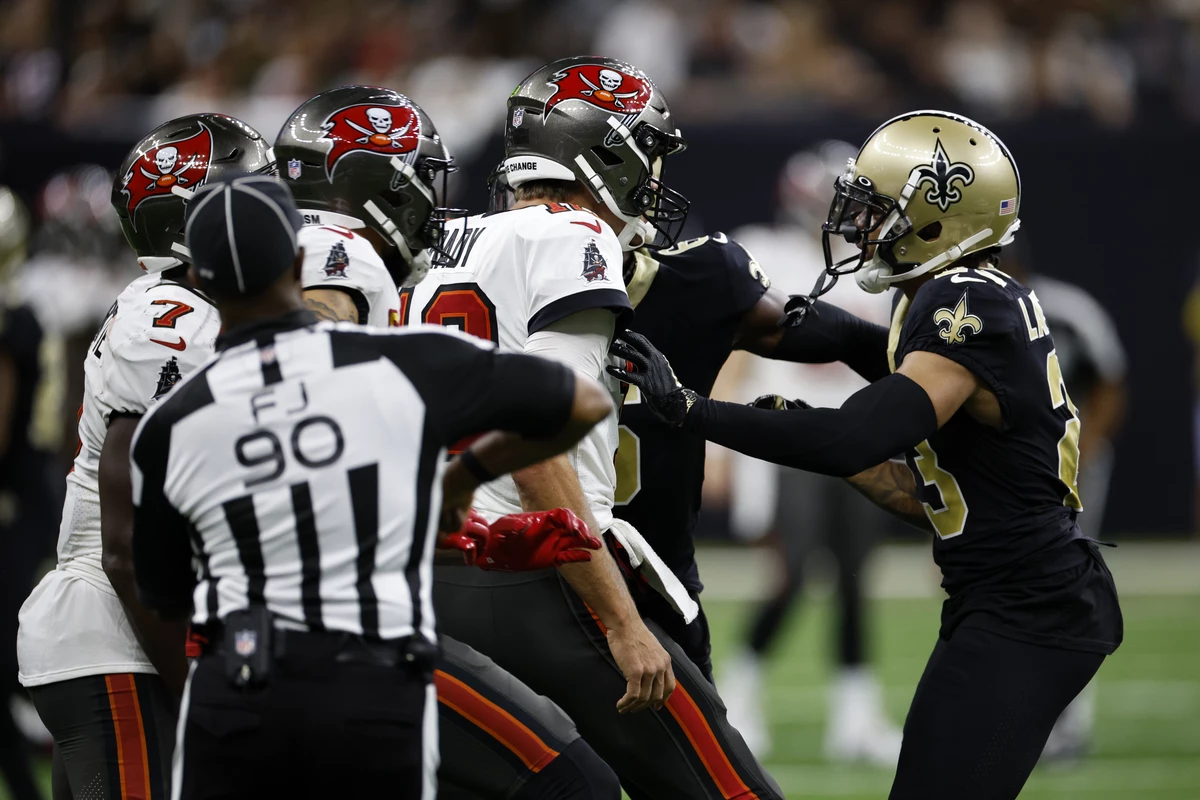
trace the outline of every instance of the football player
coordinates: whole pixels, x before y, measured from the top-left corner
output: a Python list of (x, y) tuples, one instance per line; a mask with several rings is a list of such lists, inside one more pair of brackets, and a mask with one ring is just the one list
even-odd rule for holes
[(399, 325), (398, 285), (413, 285), (421, 280), (433, 255), (440, 253), (446, 220), (454, 210), (440, 207), (434, 190), (440, 181), (444, 198), (447, 175), (454, 170), (454, 163), (425, 111), (394, 90), (376, 87), (348, 86), (325, 92), (301, 104), (284, 125), (273, 147), (280, 175), (292, 190), (305, 222), (299, 238), (305, 254), (302, 274), (306, 305), (320, 318), (385, 327)]
[[(280, 174), (292, 191), (306, 223), (297, 240), (304, 249), (302, 272), (306, 305), (320, 317), (383, 327), (400, 323), (398, 282), (410, 287), (420, 282), (433, 260), (451, 264), (471, 241), (457, 223), (446, 237), (446, 221), (454, 211), (438, 205), (445, 196), (444, 179), (439, 193), (435, 184), (455, 167), (430, 118), (404, 95), (379, 87), (349, 86), (325, 92), (301, 104), (283, 126), (273, 147)], [(441, 637), (442, 657), (434, 674), (439, 698), (440, 797), (615, 800), (620, 792), (614, 774), (580, 737), (572, 721), (552, 702), (536, 693), (481, 654), (445, 635)]]
[(167, 797), (177, 701), (186, 673), (183, 624), (165, 623), (139, 602), (134, 584), (131, 545), (132, 500), (128, 446), (141, 415), (177, 382), (211, 356), (221, 323), (215, 310), (187, 279), (189, 255), (183, 244), (184, 198), (180, 195), (227, 171), (254, 171), (269, 168), (269, 147), (260, 135), (240, 121), (216, 114), (197, 114), (173, 120), (152, 131), (127, 155), (112, 186), (112, 202), (124, 232), (145, 274), (128, 285), (111, 308), (85, 355), (85, 397), (79, 414), (79, 446), (67, 486), (57, 550), (58, 564), (35, 588), (21, 608), (18, 640), (19, 677), (54, 739), (53, 796)]
[[(686, 215), (686, 200), (662, 183), (662, 160), (684, 147), (660, 90), (638, 69), (613, 59), (583, 57), (558, 60), (530, 74), (509, 97), (504, 159), (496, 184), (512, 189), (515, 202), (509, 210), (470, 217), (460, 231), (461, 258), (434, 262), (428, 278), (402, 299), (403, 321), (454, 325), (512, 351), (538, 354), (567, 363), (587, 376), (603, 378), (609, 340), (640, 284), (623, 285), (622, 269), (626, 254), (651, 243), (674, 244)], [(596, 553), (590, 563), (514, 577), (446, 567), (436, 575), (435, 592), (441, 630), (491, 656), (499, 665), (564, 708), (591, 745), (614, 768), (630, 798), (781, 797), (781, 793), (725, 719), (724, 708), (711, 683), (657, 623), (644, 623), (614, 560)], [(617, 419), (600, 425), (570, 454), (481, 487), (474, 506), (488, 518), (524, 509), (570, 507), (593, 528), (621, 540), (630, 566), (640, 566), (661, 591), (670, 615), (694, 619), (697, 608), (685, 589), (632, 526), (613, 520)], [(746, 267), (745, 274), (761, 295), (762, 283)], [(476, 462), (467, 446), (463, 457)]]
[[(712, 401), (679, 384), (666, 358), (638, 333), (623, 334), (613, 350), (631, 363), (610, 372), (639, 387), (650, 410), (669, 425), (764, 460), (846, 478), (880, 506), (934, 534), (933, 549), (947, 593), (939, 636), (912, 701), (891, 799), (968, 797), (1001, 800), (1018, 796), (1057, 718), (1122, 641), (1122, 620), (1114, 583), (1093, 541), (1081, 535), (1076, 517), (1082, 509), (1077, 488), (1079, 425), (1038, 296), (997, 269), (999, 251), (1017, 232), (1021, 185), (1013, 157), (996, 136), (968, 118), (933, 110), (898, 116), (873, 133), (839, 181), (825, 226), (828, 281), (849, 273), (869, 292), (896, 285), (903, 291), (888, 332), (855, 326), (851, 337), (799, 308), (800, 329), (812, 322), (847, 363), (873, 382), (836, 409), (812, 409), (777, 397), (757, 408)], [(859, 246), (858, 254), (834, 263), (828, 245), (832, 236), (843, 236)]]

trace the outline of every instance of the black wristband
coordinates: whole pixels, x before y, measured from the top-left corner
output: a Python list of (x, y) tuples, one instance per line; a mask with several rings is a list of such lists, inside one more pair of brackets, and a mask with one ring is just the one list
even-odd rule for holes
[(482, 484), (496, 480), (497, 476), (491, 473), (477, 458), (470, 448), (462, 450), (458, 457), (464, 468)]

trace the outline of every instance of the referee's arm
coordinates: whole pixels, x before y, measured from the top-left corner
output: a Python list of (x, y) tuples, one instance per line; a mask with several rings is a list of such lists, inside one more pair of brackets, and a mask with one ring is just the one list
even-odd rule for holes
[(192, 551), (187, 520), (172, 506), (163, 493), (169, 456), (170, 424), (169, 415), (152, 412), (145, 417), (135, 434), (131, 448), (131, 476), (134, 511), (132, 544), (135, 576), (140, 601), (167, 619), (183, 619), (191, 612), (192, 594), (196, 581), (192, 568)]
[[(614, 411), (608, 393), (596, 381), (580, 376), (562, 364), (534, 356), (500, 353), (493, 348), (467, 336), (430, 332), (419, 336), (437, 337), (409, 350), (421, 362), (409, 374), (421, 387), (431, 413), (447, 444), (478, 434), (486, 434), (468, 448), (486, 471), (496, 477), (530, 466), (570, 449), (593, 427)], [(446, 512), (460, 504), (469, 504), (471, 494), (480, 482), (457, 458), (448, 468), (444, 480)]]

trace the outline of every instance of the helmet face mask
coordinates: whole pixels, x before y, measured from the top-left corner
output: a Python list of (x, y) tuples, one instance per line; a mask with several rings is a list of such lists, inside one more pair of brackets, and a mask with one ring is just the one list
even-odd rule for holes
[(444, 206), (455, 164), (428, 116), (405, 96), (384, 87), (350, 86), (323, 93), (302, 104), (282, 127), (273, 150), (300, 209), (325, 212), (332, 222), (351, 228), (370, 228), (379, 234), (385, 246), (379, 253), (399, 283), (406, 286), (421, 281), (431, 264), (453, 264), (461, 254), (462, 245), (448, 246), (447, 224), (467, 211)]
[(661, 93), (639, 69), (607, 58), (577, 57), (552, 62), (526, 77), (509, 98), (505, 135), (505, 161), (491, 179), (493, 208), (503, 207), (503, 188), (541, 179), (580, 183), (615, 216), (624, 222), (616, 234), (624, 249), (670, 247), (678, 240), (687, 216), (689, 201), (663, 182), (662, 171), (665, 158), (683, 151), (687, 145), (670, 121), (670, 112)]
[[(908, 218), (898, 213), (896, 199), (875, 191), (873, 183), (865, 176), (853, 177), (852, 168), (846, 174), (835, 180), (834, 193), (826, 222), (822, 226), (822, 241), (826, 264), (826, 273), (832, 276), (840, 276), (858, 272), (872, 258), (887, 258), (892, 245), (908, 234), (912, 226)], [(848, 243), (858, 246), (857, 253), (837, 261), (832, 252), (832, 237), (841, 237)]]

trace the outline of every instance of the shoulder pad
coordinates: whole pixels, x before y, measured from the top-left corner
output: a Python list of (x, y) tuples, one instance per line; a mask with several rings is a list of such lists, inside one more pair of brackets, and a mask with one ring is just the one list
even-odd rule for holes
[(367, 239), (341, 226), (318, 226), (304, 226), (298, 235), (298, 242), (304, 251), (301, 276), (303, 288), (338, 288), (356, 290), (362, 294), (370, 306), (374, 307), (377, 297), (386, 292), (388, 297), (396, 291), (395, 283), (381, 258)]
[(213, 355), (220, 322), (216, 309), (199, 294), (179, 284), (163, 281), (139, 293), (123, 296), (117, 313), (108, 332), (105, 350), (101, 358), (101, 370), (104, 377), (101, 401), (112, 409), (141, 413), (157, 398), (165, 394), (179, 380), (206, 362)]
[(676, 260), (687, 263), (688, 270), (709, 269), (715, 272), (728, 272), (735, 283), (742, 282), (747, 276), (764, 289), (770, 287), (771, 282), (769, 277), (747, 249), (740, 243), (720, 231), (683, 241), (670, 248), (658, 251), (652, 255), (656, 260), (665, 261)]
[(993, 270), (957, 268), (939, 274), (918, 289), (905, 322), (911, 322), (917, 330), (936, 331), (937, 337), (943, 344), (960, 345), (972, 339), (986, 339), (1007, 334), (1016, 328), (1019, 311), (1016, 305), (1015, 284), (1010, 278)]
[(616, 234), (609, 225), (592, 211), (570, 204), (553, 203), (529, 207), (526, 214), (514, 215), (512, 219), (518, 236), (528, 242), (535, 243), (540, 240), (555, 239), (581, 239), (585, 237), (616, 238)]

